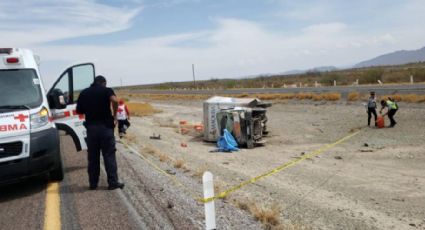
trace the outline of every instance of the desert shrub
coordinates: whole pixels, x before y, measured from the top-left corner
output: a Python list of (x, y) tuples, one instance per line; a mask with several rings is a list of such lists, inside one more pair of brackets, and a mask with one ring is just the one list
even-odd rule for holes
[(177, 168), (182, 168), (184, 166), (185, 162), (185, 161), (181, 159), (178, 159), (174, 161), (174, 167)]
[(323, 96), (324, 95), (319, 94), (315, 94), (312, 96), (312, 100), (316, 101), (320, 101), (324, 99)]
[(127, 105), (130, 111), (130, 114), (133, 116), (145, 116), (152, 115), (152, 114), (160, 112), (160, 111), (154, 108), (153, 107), (151, 104), (147, 103), (133, 103), (129, 102), (131, 103), (127, 103)]
[(290, 93), (288, 94), (279, 94), (278, 99), (285, 100), (293, 99), (295, 96), (295, 94)]
[(356, 92), (350, 92), (348, 95), (347, 100), (350, 101), (356, 101), (360, 99), (360, 93)]
[(401, 72), (391, 71), (387, 74), (383, 74), (385, 75), (382, 77), (384, 82), (387, 83), (394, 83), (409, 82), (410, 80), (410, 78), (408, 74), (404, 72)]
[(281, 208), (280, 207), (276, 205), (269, 207), (265, 207), (254, 204), (256, 203), (252, 203), (247, 206), (248, 210), (254, 217), (257, 220), (264, 224), (266, 229), (272, 229), (274, 225), (275, 226), (276, 226), (280, 225), (280, 221), (279, 217), (280, 217)]
[(377, 80), (382, 80), (382, 76), (384, 72), (384, 70), (379, 68), (374, 68), (376, 69), (370, 69), (364, 72), (362, 77), (361, 80), (364, 83), (371, 84), (376, 83), (379, 81)]
[(416, 82), (425, 82), (425, 69), (423, 68), (419, 68), (421, 69), (416, 69), (411, 72), (411, 75), (413, 75), (415, 83)]
[(234, 80), (229, 80), (225, 82), (225, 88), (229, 88), (227, 89), (231, 88), (234, 88), (238, 85), (236, 81)]
[(332, 92), (330, 93), (326, 93), (322, 94), (322, 95), (324, 99), (324, 100), (329, 101), (337, 101), (341, 99), (341, 95), (340, 93)]
[(333, 85), (335, 80), (336, 82), (337, 80), (337, 84), (343, 84), (347, 83), (345, 82), (346, 80), (340, 75), (334, 72), (327, 72), (329, 73), (324, 73), (320, 78), (319, 82), (324, 85)]
[(301, 92), (301, 93), (296, 94), (296, 98), (300, 100), (311, 100), (313, 98), (313, 94), (311, 93), (305, 93)]

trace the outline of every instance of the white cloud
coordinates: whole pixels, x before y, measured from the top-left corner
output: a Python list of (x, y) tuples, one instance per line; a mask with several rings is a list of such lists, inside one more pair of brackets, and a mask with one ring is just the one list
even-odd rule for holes
[[(217, 28), (213, 30), (187, 34), (180, 34), (136, 40), (124, 43), (117, 47), (89, 46), (43, 46), (39, 50), (43, 56), (53, 60), (61, 53), (66, 53), (66, 59), (73, 63), (83, 59), (95, 60), (100, 72), (111, 79), (111, 84), (119, 85), (119, 79), (123, 78), (124, 84), (135, 84), (159, 82), (191, 80), (191, 64), (195, 63), (198, 78), (207, 79), (214, 77), (233, 77), (264, 73), (279, 72), (291, 69), (307, 68), (324, 65), (344, 65), (356, 63), (366, 57), (370, 57), (370, 52), (383, 52), (383, 48), (377, 44), (392, 44), (396, 41), (391, 34), (373, 35), (352, 35), (347, 25), (338, 22), (314, 25), (302, 29), (300, 34), (270, 32), (264, 29), (262, 25), (254, 22), (232, 19), (216, 19)], [(209, 45), (205, 47), (180, 47), (175, 45), (183, 41), (199, 41)]]
[(8, 33), (2, 33), (1, 40), (3, 44), (7, 44), (15, 46), (29, 45), (63, 39), (83, 36), (109, 33), (127, 29), (131, 26), (131, 21), (141, 10), (141, 8), (130, 9), (114, 7), (101, 4), (91, 0), (60, 0), (62, 1), (48, 0), (34, 1), (28, 0), (14, 1), (12, 0), (0, 1), (0, 30)]
[[(0, 2), (0, 29), (8, 32), (2, 33), (1, 40), (2, 44), (10, 44), (14, 46), (29, 46), (41, 56), (43, 65), (48, 67), (43, 70), (50, 84), (64, 67), (55, 64), (73, 63), (90, 60), (96, 63), (99, 74), (105, 75), (113, 85), (118, 85), (122, 77), (124, 84), (137, 84), (159, 82), (192, 80), (191, 64), (195, 63), (197, 77), (201, 79), (244, 76), (256, 74), (281, 72), (292, 69), (302, 69), (325, 65), (347, 66), (381, 54), (399, 49), (415, 49), (424, 45), (425, 31), (421, 28), (421, 24), (406, 20), (388, 20), (399, 22), (385, 27), (364, 28), (342, 21), (318, 21), (294, 30), (272, 29), (260, 23), (232, 18), (213, 18), (216, 28), (188, 33), (180, 33), (121, 42), (116, 42), (116, 46), (90, 45), (48, 45), (43, 43), (55, 40), (92, 34), (102, 34), (129, 28), (133, 19), (141, 9), (131, 9), (108, 6), (92, 1), (75, 0), (77, 1), (66, 0), (60, 3), (52, 0), (38, 1), (37, 8), (32, 1)], [(400, 15), (405, 15), (417, 19), (423, 18), (422, 11), (416, 9), (424, 5), (415, 0), (410, 0), (416, 2), (417, 6), (400, 8)], [(18, 7), (29, 8), (18, 12)], [(203, 44), (200, 47), (190, 44)], [(4, 9), (14, 9), (9, 11)]]

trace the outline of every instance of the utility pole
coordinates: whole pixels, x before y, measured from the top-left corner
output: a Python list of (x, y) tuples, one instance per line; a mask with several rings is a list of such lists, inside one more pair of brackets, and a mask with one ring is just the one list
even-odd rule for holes
[(123, 87), (122, 78), (123, 77), (120, 77), (120, 81), (121, 89)]
[(195, 73), (195, 66), (196, 65), (192, 64), (192, 69), (193, 77), (194, 87), (196, 87)]

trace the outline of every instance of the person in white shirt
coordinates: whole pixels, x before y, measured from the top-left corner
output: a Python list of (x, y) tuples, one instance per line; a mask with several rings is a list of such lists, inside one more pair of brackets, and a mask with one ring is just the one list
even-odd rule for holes
[(118, 126), (119, 136), (121, 138), (126, 134), (126, 130), (130, 127), (130, 121), (129, 123), (130, 117), (130, 113), (128, 109), (127, 105), (125, 105), (124, 100), (120, 99), (119, 102), (117, 113)]

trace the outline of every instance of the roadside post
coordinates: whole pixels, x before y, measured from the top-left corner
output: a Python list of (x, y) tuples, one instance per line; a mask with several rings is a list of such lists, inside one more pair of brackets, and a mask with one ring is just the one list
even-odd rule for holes
[(413, 75), (410, 75), (410, 83), (413, 84), (414, 84), (414, 82)]
[[(206, 230), (211, 230), (216, 229), (215, 207), (214, 201), (215, 200), (211, 200), (211, 201), (205, 203), (205, 216)], [(207, 171), (203, 173), (203, 185), (204, 199), (211, 198), (209, 197), (214, 197), (214, 195), (213, 174), (211, 172)]]

